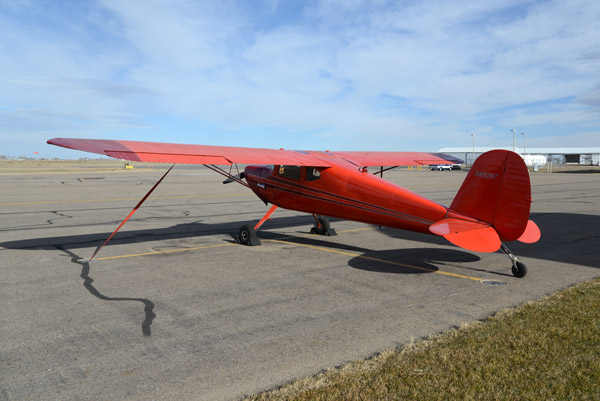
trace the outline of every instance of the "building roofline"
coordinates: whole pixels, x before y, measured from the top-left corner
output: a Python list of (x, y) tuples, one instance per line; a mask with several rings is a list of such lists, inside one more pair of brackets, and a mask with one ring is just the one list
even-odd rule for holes
[[(525, 153), (521, 147), (515, 147), (515, 153), (540, 154), (600, 154), (600, 147), (578, 147), (544, 148), (527, 147)], [(482, 153), (496, 149), (508, 150), (512, 151), (512, 147), (476, 147), (475, 148), (471, 147), (444, 147), (439, 150), (440, 153), (471, 153), (469, 152)]]

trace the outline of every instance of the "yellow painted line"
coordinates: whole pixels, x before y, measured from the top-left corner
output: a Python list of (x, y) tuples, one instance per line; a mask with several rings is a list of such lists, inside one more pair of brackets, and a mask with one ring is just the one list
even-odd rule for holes
[(270, 239), (266, 241), (276, 242), (310, 248), (327, 252), (339, 254), (378, 262), (388, 264), (395, 265), (416, 270), (424, 271), (443, 275), (458, 278), (466, 279), (479, 282), (483, 279), (474, 277), (438, 270), (405, 264), (398, 262), (361, 255), (355, 253), (327, 248), (318, 246), (298, 243), (294, 242), (279, 240), (274, 240)]
[[(0, 206), (23, 205), (50, 204), (73, 203), (99, 202), (122, 201), (139, 201), (140, 198), (113, 198), (111, 199), (102, 199), (80, 200), (47, 201), (29, 202), (7, 203), (0, 203)], [(244, 194), (226, 194), (204, 195), (175, 196), (150, 197), (149, 199), (172, 199), (195, 198), (206, 198), (223, 197), (246, 196), (255, 195), (252, 193), (246, 193)]]
[(102, 257), (95, 259), (99, 261), (104, 260), (127, 258), (152, 255), (182, 252), (197, 250), (203, 249), (223, 247), (229, 246), (233, 246), (238, 245), (233, 243), (226, 243), (224, 244), (219, 244), (202, 246), (198, 247), (177, 249), (164, 251), (160, 251), (141, 253), (136, 254), (122, 255), (106, 257)]
[[(366, 228), (361, 228), (345, 230), (337, 231), (336, 229), (336, 232), (341, 233), (345, 233), (361, 231), (370, 230), (374, 230), (378, 228), (379, 227), (364, 227)], [(306, 233), (308, 234), (290, 236), (282, 237), (285, 238), (289, 238), (308, 237), (316, 236), (319, 234), (310, 233)]]
[[(375, 227), (367, 227), (361, 228), (336, 231), (338, 233), (345, 233), (361, 231), (378, 229), (379, 227), (373, 226)], [(313, 237), (318, 236), (318, 234), (310, 233), (299, 235), (301, 234), (280, 237), (280, 238), (287, 239), (297, 238), (304, 237)]]
[[(268, 239), (263, 239), (263, 241), (280, 243), (290, 245), (294, 245), (347, 256), (373, 261), (381, 263), (394, 265), (411, 269), (444, 275), (449, 277), (460, 278), (474, 281), (481, 282), (481, 278), (474, 277), (455, 273), (411, 265), (389, 260), (362, 255), (351, 252), (333, 249), (312, 245), (282, 240)], [(97, 258), (98, 261), (116, 259), (144, 256), (192, 251), (196, 250), (234, 246), (239, 245), (235, 243), (224, 243), (197, 247), (176, 249), (172, 250), (148, 252), (135, 254), (121, 255)], [(345, 230), (339, 232), (348, 232), (370, 230), (376, 229), (378, 227), (366, 227), (357, 229)]]

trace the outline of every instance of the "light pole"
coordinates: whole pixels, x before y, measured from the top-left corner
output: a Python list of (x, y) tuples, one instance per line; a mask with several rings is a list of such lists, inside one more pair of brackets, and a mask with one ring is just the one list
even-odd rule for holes
[(513, 133), (513, 152), (515, 152), (515, 148), (516, 136), (516, 131), (515, 129), (511, 129), (511, 130)]
[(527, 153), (526, 152), (526, 139), (527, 133), (523, 132), (520, 134), (524, 136), (524, 145), (523, 154)]
[(475, 151), (475, 136), (476, 136), (475, 134), (471, 134), (471, 135), (473, 138), (473, 143), (472, 156), (472, 160), (471, 167), (474, 163), (475, 159), (474, 155)]

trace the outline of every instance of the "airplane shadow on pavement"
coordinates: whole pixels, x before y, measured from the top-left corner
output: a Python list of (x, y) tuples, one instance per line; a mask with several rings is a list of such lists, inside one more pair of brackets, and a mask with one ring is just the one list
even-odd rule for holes
[[(477, 271), (488, 271), (475, 267), (465, 267), (464, 263), (478, 262), (481, 258), (475, 253), (456, 248), (448, 248), (449, 243), (441, 237), (395, 229), (385, 228), (378, 231), (389, 237), (444, 246), (440, 248), (425, 247), (421, 248), (401, 248), (379, 251), (344, 244), (316, 236), (286, 236), (270, 231), (271, 228), (302, 226), (302, 232), (307, 231), (313, 221), (310, 215), (272, 218), (260, 233), (260, 237), (266, 239), (277, 239), (335, 250), (346, 251), (360, 254), (348, 261), (348, 265), (354, 268), (374, 272), (404, 274), (419, 274), (435, 272), (439, 265), (459, 263), (461, 268)], [(515, 241), (508, 244), (512, 251), (520, 257), (555, 261), (565, 263), (600, 268), (600, 259), (597, 246), (600, 238), (600, 216), (595, 215), (560, 213), (533, 213), (531, 217), (540, 227), (542, 234), (541, 240), (534, 244), (526, 244)], [(69, 257), (72, 263), (81, 265), (80, 276), (83, 280), (83, 284), (90, 294), (104, 301), (139, 302), (144, 305), (144, 319), (141, 326), (143, 336), (151, 336), (151, 323), (156, 316), (154, 312), (154, 304), (150, 299), (130, 297), (109, 297), (101, 293), (96, 287), (90, 273), (90, 264), (75, 253), (72, 249), (89, 248), (100, 245), (111, 233), (35, 238), (2, 242), (0, 246), (9, 249), (57, 249)], [(133, 230), (120, 232), (109, 242), (122, 244), (173, 239), (194, 238), (217, 234), (227, 234), (234, 238), (242, 225), (247, 221), (207, 224), (199, 222), (180, 224), (156, 230)], [(331, 219), (334, 228), (336, 219)]]
[[(155, 241), (177, 239), (195, 238), (217, 234), (229, 234), (233, 237), (238, 234), (240, 227), (249, 221), (208, 224), (200, 222), (183, 223), (164, 228), (136, 230), (127, 229), (127, 225), (113, 237), (107, 245), (118, 243), (123, 244), (139, 243), (147, 241)], [(112, 231), (102, 233), (33, 238), (0, 243), (0, 247), (11, 249), (24, 249), (53, 248), (59, 246), (68, 247), (69, 249), (90, 248), (99, 246), (111, 235)], [(311, 215), (275, 218), (268, 222), (268, 228), (282, 227), (303, 226), (311, 224), (314, 220)], [(97, 256), (101, 257), (102, 253)]]
[[(537, 243), (529, 244), (513, 241), (505, 244), (519, 257), (546, 260), (595, 268), (600, 268), (600, 253), (599, 249), (600, 239), (600, 215), (565, 213), (532, 213), (530, 217), (539, 227), (541, 231), (541, 238)], [(433, 243), (444, 245), (452, 245), (441, 237), (434, 237), (424, 234), (385, 228), (382, 232), (391, 237), (395, 238)]]
[[(439, 270), (436, 264), (469, 263), (480, 261), (478, 256), (460, 249), (438, 249), (429, 247), (425, 248), (399, 248), (379, 251), (336, 242), (327, 240), (327, 237), (313, 236), (293, 237), (289, 236), (283, 237), (279, 234), (266, 231), (260, 234), (262, 239), (283, 240), (290, 243), (320, 248), (334, 252), (339, 251), (360, 254), (349, 260), (348, 265), (354, 268), (372, 272), (402, 274), (416, 274), (431, 273)], [(336, 222), (332, 219), (332, 225)], [(480, 269), (472, 269), (481, 271)]]
[(379, 251), (367, 251), (364, 254), (349, 261), (348, 264), (353, 267), (359, 269), (373, 272), (403, 274), (417, 274), (434, 272), (439, 270), (438, 265), (448, 265), (454, 263), (473, 263), (480, 260), (479, 256), (460, 250), (449, 249), (421, 248), (404, 248), (400, 249)]
[[(559, 213), (532, 213), (531, 217), (538, 225), (542, 233), (541, 240), (533, 244), (526, 244), (515, 241), (506, 244), (518, 256), (525, 258), (534, 258), (600, 268), (600, 259), (597, 246), (600, 239), (600, 216), (585, 214)], [(207, 224), (200, 222), (179, 224), (169, 227), (151, 230), (126, 230), (118, 232), (108, 245), (116, 243), (123, 244), (138, 243), (148, 241), (194, 238), (217, 234), (227, 234), (234, 238), (238, 233), (239, 227), (248, 221)], [(406, 249), (398, 248), (381, 253), (364, 248), (354, 248), (353, 251), (362, 252), (367, 256), (418, 265), (418, 261), (441, 262), (473, 262), (480, 259), (475, 253), (458, 248), (453, 252), (447, 248), (427, 248)], [(63, 247), (71, 249), (88, 248), (102, 244), (111, 233), (105, 232), (96, 234), (76, 235), (36, 238), (2, 242), (0, 246), (9, 249), (29, 249)], [(270, 232), (272, 228), (301, 226), (306, 227), (312, 225), (313, 219), (310, 215), (272, 218), (263, 227), (259, 234), (261, 238), (276, 238), (277, 234)], [(444, 246), (453, 246), (442, 237), (384, 227), (380, 232), (389, 237)], [(336, 246), (340, 247), (344, 245), (326, 241), (327, 246)], [(356, 261), (355, 267), (368, 266), (362, 261)], [(325, 245), (322, 240), (314, 245)], [(333, 228), (337, 219), (331, 219)], [(294, 237), (299, 241), (307, 238)], [(388, 266), (385, 271), (394, 270)]]

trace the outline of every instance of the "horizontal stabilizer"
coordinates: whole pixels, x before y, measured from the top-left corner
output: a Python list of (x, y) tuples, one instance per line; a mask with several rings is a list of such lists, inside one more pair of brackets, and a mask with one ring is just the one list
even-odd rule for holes
[(517, 240), (524, 243), (534, 243), (538, 241), (541, 237), (541, 233), (539, 227), (532, 220), (528, 220), (525, 230), (521, 236)]
[(465, 249), (477, 252), (495, 252), (500, 248), (501, 242), (497, 232), (489, 225), (483, 223), (452, 218), (445, 218), (429, 226), (429, 230), (434, 234), (442, 236), (453, 244)]

